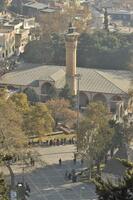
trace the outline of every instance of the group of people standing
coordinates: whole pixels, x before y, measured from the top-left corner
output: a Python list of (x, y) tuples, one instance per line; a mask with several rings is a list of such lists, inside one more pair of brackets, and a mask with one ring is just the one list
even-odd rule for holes
[(29, 145), (37, 145), (35, 144), (39, 145), (52, 146), (66, 145), (69, 144), (75, 144), (76, 142), (77, 141), (73, 138), (66, 139), (68, 138), (56, 139), (55, 138), (53, 139), (47, 140), (44, 142), (41, 141), (41, 143), (39, 140), (34, 142), (33, 140), (31, 141), (29, 141)]
[[(77, 170), (73, 169), (70, 171), (66, 170), (65, 173), (65, 180), (72, 180), (72, 182), (77, 182), (77, 176), (76, 171)], [(73, 164), (76, 165), (77, 161), (76, 155), (74, 152)], [(60, 157), (59, 162), (59, 166), (62, 166), (62, 160)], [(82, 157), (80, 163), (81, 161), (81, 165), (83, 165), (84, 161)]]
[(77, 182), (77, 177), (75, 169), (72, 169), (71, 172), (68, 172), (68, 170), (66, 170), (65, 175), (65, 180), (72, 180), (72, 182)]
[(50, 146), (56, 146), (70, 144), (75, 144), (75, 142), (74, 138), (66, 139), (67, 138), (62, 139), (64, 138), (60, 139), (54, 139), (48, 140), (42, 144), (44, 144)]

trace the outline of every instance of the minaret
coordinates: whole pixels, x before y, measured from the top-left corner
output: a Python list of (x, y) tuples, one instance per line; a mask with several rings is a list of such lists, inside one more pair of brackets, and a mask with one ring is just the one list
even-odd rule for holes
[(68, 30), (65, 36), (66, 50), (66, 83), (69, 87), (72, 95), (76, 95), (77, 91), (76, 86), (76, 76), (75, 78), (76, 73), (76, 69), (77, 53), (77, 42), (79, 34), (79, 33), (76, 32), (74, 26), (73, 28), (72, 23), (70, 23), (69, 26)]

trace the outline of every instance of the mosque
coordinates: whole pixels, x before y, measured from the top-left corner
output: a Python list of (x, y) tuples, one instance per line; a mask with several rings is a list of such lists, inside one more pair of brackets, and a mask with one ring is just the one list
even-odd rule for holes
[[(58, 66), (44, 65), (35, 67), (31, 66), (25, 64), (25, 67), (21, 67), (11, 72), (7, 73), (0, 77), (0, 87), (12, 87), (21, 91), (23, 91), (27, 88), (33, 89), (38, 96), (40, 101), (45, 102), (48, 98), (49, 92), (53, 87), (59, 93), (63, 87), (67, 84), (69, 87), (72, 94), (75, 95), (77, 94), (77, 89), (79, 92), (79, 103), (80, 107), (86, 107), (89, 102), (98, 100), (104, 102), (108, 107), (111, 112), (118, 112), (121, 116), (123, 111), (124, 106), (128, 104), (129, 100), (128, 92), (132, 85), (131, 85), (133, 78), (133, 74), (131, 71), (109, 70), (82, 68), (77, 67), (76, 63), (77, 57), (77, 44), (79, 35), (76, 31), (74, 27), (70, 23), (67, 33), (65, 34), (66, 52), (66, 66)], [(129, 102), (132, 104), (132, 101)]]

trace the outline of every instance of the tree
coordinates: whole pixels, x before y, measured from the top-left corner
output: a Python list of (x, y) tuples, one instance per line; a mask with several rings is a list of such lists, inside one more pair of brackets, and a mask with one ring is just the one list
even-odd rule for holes
[(25, 50), (23, 56), (23, 58), (27, 61), (35, 63), (41, 63), (50, 64), (52, 61), (53, 55), (53, 51), (51, 42), (48, 42), (50, 43), (43, 41), (45, 40), (39, 39), (41, 40), (35, 40), (30, 42), (26, 45)]
[(72, 97), (70, 89), (68, 85), (66, 84), (62, 90), (60, 91), (59, 96), (60, 98), (69, 99), (67, 100), (72, 100)]
[(0, 173), (0, 199), (3, 200), (8, 200), (8, 188), (6, 184), (4, 179), (3, 174)]
[[(41, 14), (38, 20), (41, 25), (42, 29), (42, 38), (45, 38), (47, 42), (48, 41), (51, 40), (51, 34), (56, 33), (61, 34), (65, 32), (67, 30), (69, 22), (72, 21), (74, 25), (77, 29), (77, 31), (81, 33), (82, 32), (88, 31), (89, 27), (89, 24), (91, 20), (91, 14), (89, 8), (90, 7), (77, 7), (73, 5), (74, 6), (64, 7), (64, 12), (56, 12), (49, 14), (50, 13), (41, 16)], [(53, 17), (54, 19), (54, 24), (53, 21)]]
[[(79, 37), (77, 53), (77, 65), (80, 67), (92, 68), (119, 69), (129, 69), (129, 67), (132, 67), (133, 43), (133, 34), (127, 34), (115, 33), (104, 31), (95, 31), (97, 32), (89, 33), (83, 32)], [(47, 43), (43, 37), (41, 40), (33, 41), (26, 46), (24, 55), (24, 59), (29, 62), (41, 63), (57, 65), (64, 66), (65, 64), (65, 44), (64, 35), (62, 34), (52, 33), (49, 41)]]
[(99, 200), (132, 200), (133, 198), (133, 163), (129, 163), (128, 161), (122, 160), (121, 159), (122, 164), (127, 168), (125, 172), (125, 177), (124, 175), (123, 180), (119, 180), (118, 183), (119, 184), (115, 184), (110, 180), (109, 180), (105, 182), (101, 177), (97, 177), (95, 181), (96, 187), (96, 191)]
[(0, 102), (6, 101), (8, 99), (9, 95), (8, 90), (4, 88), (1, 88), (0, 91)]
[(57, 92), (55, 87), (53, 86), (51, 86), (47, 92), (48, 97), (47, 95), (48, 99), (55, 99), (57, 96)]
[(107, 8), (105, 8), (104, 17), (104, 27), (105, 31), (109, 32), (109, 25), (108, 22), (109, 24), (108, 19), (108, 15)]
[(52, 41), (53, 56), (52, 62), (55, 66), (56, 63), (56, 65), (60, 65), (64, 66), (65, 64), (65, 45), (64, 34), (63, 36), (56, 33), (53, 33), (52, 35), (52, 39), (51, 43)]
[(33, 89), (29, 88), (27, 88), (23, 91), (27, 96), (28, 101), (33, 102), (38, 102), (39, 100), (39, 99), (36, 93)]
[(12, 99), (12, 103), (13, 101), (16, 105), (17, 110), (23, 113), (27, 112), (29, 109), (29, 105), (27, 97), (27, 95), (23, 93), (16, 93), (12, 95), (10, 99), (11, 101)]
[(100, 163), (102, 162), (105, 157), (108, 151), (112, 141), (113, 133), (113, 129), (110, 128), (109, 123), (109, 119), (110, 119), (108, 111), (106, 107), (100, 102), (93, 102), (91, 103), (90, 103), (87, 109), (83, 118), (80, 123), (80, 130), (77, 136), (77, 143), (79, 152), (86, 158), (88, 165), (89, 169), (89, 173), (90, 179), (91, 177), (91, 171), (94, 165), (98, 166), (97, 167), (97, 172), (99, 172)]
[(0, 127), (0, 152), (1, 158), (4, 163), (9, 170), (11, 177), (11, 187), (14, 187), (15, 185), (14, 179), (14, 175), (10, 165), (10, 161), (13, 157), (13, 156), (18, 154), (22, 156), (23, 152), (27, 145), (27, 139), (23, 131), (22, 130), (22, 118), (21, 114), (17, 111), (15, 104), (9, 100), (7, 100), (0, 103), (0, 122), (1, 120)]
[(76, 120), (76, 112), (71, 109), (70, 110), (70, 105), (69, 101), (68, 101), (64, 99), (54, 99), (56, 100), (51, 100), (46, 103), (47, 106), (51, 112), (51, 114), (53, 118), (55, 121), (56, 125), (60, 122), (64, 123), (65, 124), (73, 124)]
[(54, 121), (49, 110), (45, 104), (41, 103), (37, 103), (36, 105), (32, 106), (31, 107), (29, 112), (25, 115), (24, 124), (24, 129), (26, 133), (28, 136), (33, 135), (42, 136), (52, 131), (54, 126)]

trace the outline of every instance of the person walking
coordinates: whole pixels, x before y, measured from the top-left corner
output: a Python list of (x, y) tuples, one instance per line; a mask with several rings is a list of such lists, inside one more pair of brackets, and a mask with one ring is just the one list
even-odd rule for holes
[(61, 166), (62, 165), (62, 161), (60, 157), (59, 162), (59, 166)]

